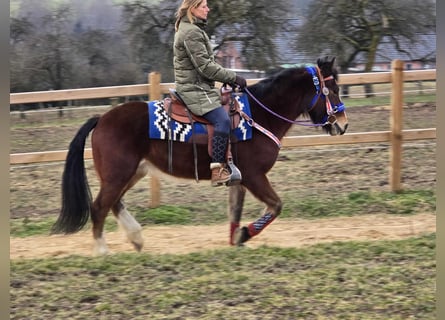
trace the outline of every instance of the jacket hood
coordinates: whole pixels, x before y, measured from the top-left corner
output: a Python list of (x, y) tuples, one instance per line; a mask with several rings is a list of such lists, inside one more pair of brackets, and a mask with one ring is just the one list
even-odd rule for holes
[[(198, 18), (194, 17), (194, 24), (203, 29), (207, 26), (207, 20), (205, 20)], [(191, 23), (186, 15), (181, 18), (180, 22)]]

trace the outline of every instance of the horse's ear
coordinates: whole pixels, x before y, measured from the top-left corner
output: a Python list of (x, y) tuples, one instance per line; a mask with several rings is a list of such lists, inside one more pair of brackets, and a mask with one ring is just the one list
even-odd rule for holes
[(317, 59), (317, 65), (321, 68), (323, 66), (328, 65), (329, 67), (333, 67), (334, 63), (336, 59), (336, 57), (335, 56), (331, 57), (329, 56), (325, 56), (325, 57)]
[(328, 56), (323, 57), (325, 58), (320, 58), (317, 60), (317, 64), (321, 70), (323, 70), (328, 71), (333, 70), (336, 57), (334, 56), (332, 57)]

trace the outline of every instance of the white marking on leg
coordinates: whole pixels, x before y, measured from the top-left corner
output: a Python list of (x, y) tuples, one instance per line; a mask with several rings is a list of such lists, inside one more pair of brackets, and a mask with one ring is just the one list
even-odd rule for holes
[(96, 255), (105, 255), (109, 253), (108, 249), (104, 236), (101, 237), (96, 239), (95, 238), (94, 253)]
[(117, 216), (117, 221), (119, 225), (125, 232), (129, 241), (133, 244), (139, 252), (142, 248), (143, 244), (143, 240), (141, 232), (142, 228), (132, 215), (124, 208), (119, 211), (119, 213)]

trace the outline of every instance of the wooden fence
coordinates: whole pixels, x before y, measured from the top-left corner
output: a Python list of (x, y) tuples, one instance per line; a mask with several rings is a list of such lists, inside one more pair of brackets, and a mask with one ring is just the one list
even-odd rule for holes
[[(339, 78), (339, 85), (351, 85), (385, 83), (392, 83), (390, 129), (386, 131), (359, 133), (352, 133), (339, 136), (314, 135), (310, 136), (285, 136), (282, 142), (283, 147), (314, 146), (324, 145), (390, 142), (390, 164), (389, 183), (391, 190), (396, 192), (402, 189), (401, 180), (402, 146), (403, 141), (430, 139), (436, 139), (436, 128), (403, 130), (403, 90), (404, 82), (415, 81), (436, 80), (436, 69), (403, 71), (404, 63), (396, 59), (392, 63), (392, 72), (341, 74)], [(148, 84), (64, 90), (35, 92), (15, 93), (10, 94), (10, 104), (16, 104), (38, 102), (60, 101), (146, 95), (148, 94), (149, 100), (156, 100), (161, 98), (163, 94), (168, 94), (170, 88), (174, 87), (174, 83), (161, 83), (161, 74), (154, 72), (149, 75)], [(67, 150), (10, 154), (10, 164), (24, 164), (42, 162), (65, 161)], [(160, 203), (160, 181), (155, 177), (151, 178), (151, 206), (156, 208)], [(91, 149), (87, 148), (85, 152), (85, 159), (92, 159)], [(248, 79), (247, 84), (255, 84), (259, 79)]]

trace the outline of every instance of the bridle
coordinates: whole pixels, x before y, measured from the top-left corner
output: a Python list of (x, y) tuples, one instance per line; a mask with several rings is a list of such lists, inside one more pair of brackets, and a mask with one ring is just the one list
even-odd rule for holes
[[(321, 97), (325, 100), (327, 115), (323, 118), (321, 123), (314, 125), (319, 126), (323, 126), (329, 124), (334, 125), (337, 121), (335, 114), (336, 113), (345, 111), (345, 105), (341, 102), (337, 105), (332, 105), (329, 96), (330, 91), (328, 87), (326, 87), (325, 82), (331, 80), (335, 80), (333, 75), (326, 77), (322, 76), (319, 68), (310, 66), (305, 68), (312, 76), (313, 83), (316, 89), (316, 94), (313, 98), (310, 106), (307, 111), (311, 111)], [(320, 83), (321, 85), (321, 91), (320, 88)]]
[(312, 76), (313, 83), (316, 89), (316, 93), (312, 100), (307, 112), (310, 112), (314, 107), (320, 98), (321, 97), (325, 99), (327, 115), (323, 118), (321, 123), (317, 123), (307, 124), (308, 120), (294, 120), (288, 119), (276, 113), (262, 103), (246, 88), (244, 90), (247, 94), (263, 108), (270, 113), (279, 118), (289, 123), (294, 124), (305, 126), (324, 126), (329, 124), (334, 125), (337, 120), (334, 113), (342, 112), (346, 109), (344, 105), (341, 101), (338, 105), (333, 106), (330, 101), (329, 96), (330, 90), (326, 87), (325, 82), (330, 80), (334, 80), (334, 76), (332, 75), (325, 77), (322, 76), (319, 68), (315, 66), (309, 66), (305, 68)]
[[(337, 105), (332, 105), (329, 96), (330, 90), (326, 87), (325, 82), (331, 80), (335, 80), (333, 75), (323, 77), (318, 66), (309, 66), (305, 68), (312, 76), (313, 83), (316, 89), (316, 93), (312, 100), (307, 112), (310, 112), (314, 107), (320, 98), (325, 99), (327, 115), (323, 118), (321, 123), (304, 123), (310, 120), (292, 120), (280, 115), (269, 108), (261, 102), (249, 91), (247, 87), (243, 89), (256, 103), (268, 112), (273, 115), (289, 123), (305, 126), (316, 126), (335, 125), (337, 121), (335, 114), (339, 112), (343, 112), (345, 108), (344, 104), (341, 102)], [(254, 127), (273, 140), (277, 144), (278, 148), (281, 148), (281, 142), (274, 134), (257, 123), (242, 111), (238, 111), (250, 126)], [(232, 92), (232, 96), (236, 93)]]

